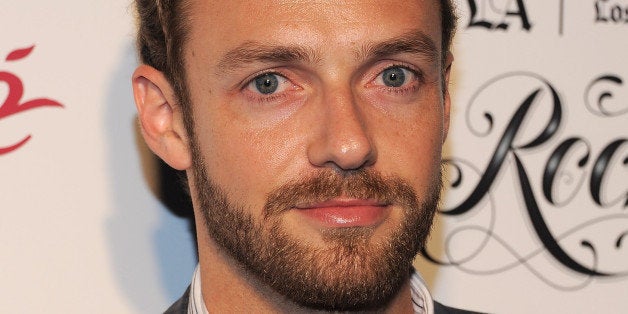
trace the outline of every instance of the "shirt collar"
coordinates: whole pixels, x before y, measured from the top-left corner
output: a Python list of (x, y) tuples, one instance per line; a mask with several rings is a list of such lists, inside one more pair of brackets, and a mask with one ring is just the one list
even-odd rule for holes
[(434, 314), (434, 303), (431, 295), (424, 281), (418, 272), (413, 268), (412, 269), (410, 281), (414, 314)]
[(200, 267), (198, 264), (194, 272), (193, 278), (191, 284), (189, 300), (187, 314), (209, 314), (204, 302), (201, 291), (202, 291), (201, 286), (201, 282)]

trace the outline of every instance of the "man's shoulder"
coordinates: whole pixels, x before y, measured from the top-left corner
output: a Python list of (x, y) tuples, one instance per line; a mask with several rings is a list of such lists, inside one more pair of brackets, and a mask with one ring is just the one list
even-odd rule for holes
[(446, 306), (436, 301), (434, 301), (434, 313), (437, 314), (476, 314), (479, 312), (468, 311)]
[(190, 287), (188, 287), (188, 288), (180, 299), (179, 299), (167, 309), (164, 313), (165, 314), (183, 314), (187, 313), (188, 309), (189, 297), (190, 291)]

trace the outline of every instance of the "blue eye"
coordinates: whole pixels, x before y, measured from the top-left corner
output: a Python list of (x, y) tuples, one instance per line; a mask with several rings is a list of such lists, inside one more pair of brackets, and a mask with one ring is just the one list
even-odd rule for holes
[(405, 83), (406, 79), (406, 73), (404, 72), (409, 71), (400, 67), (392, 67), (385, 69), (382, 73), (382, 80), (383, 84), (389, 87), (401, 87)]
[(266, 95), (274, 93), (277, 91), (279, 84), (279, 80), (276, 74), (268, 73), (257, 77), (254, 80), (255, 87), (257, 91), (261, 93)]

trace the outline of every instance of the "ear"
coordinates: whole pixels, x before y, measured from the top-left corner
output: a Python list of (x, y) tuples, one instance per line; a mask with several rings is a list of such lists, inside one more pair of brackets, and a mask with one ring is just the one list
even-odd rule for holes
[(133, 74), (132, 81), (133, 91), (141, 129), (145, 141), (152, 151), (172, 167), (179, 170), (187, 170), (191, 165), (191, 156), (189, 142), (183, 122), (182, 112), (173, 89), (163, 73), (148, 65), (140, 65)]
[(444, 125), (443, 128), (443, 144), (446, 139), (448, 134), (450, 123), (450, 110), (451, 102), (449, 90), (450, 78), (451, 67), (454, 59), (453, 54), (449, 51), (446, 56), (443, 67), (444, 68), (443, 81), (444, 79), (443, 86), (443, 120)]

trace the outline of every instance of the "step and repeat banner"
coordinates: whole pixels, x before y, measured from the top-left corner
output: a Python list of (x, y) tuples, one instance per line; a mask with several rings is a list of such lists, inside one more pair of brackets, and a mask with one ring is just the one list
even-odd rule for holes
[(628, 1), (616, 0), (502, 0), (469, 0), (458, 2), (461, 19), (454, 53), (456, 60), (452, 90), (454, 107), (452, 119), (453, 132), (447, 143), (447, 168), (446, 196), (432, 240), (417, 264), (420, 269), (429, 269), (428, 281), (437, 297), (455, 305), (497, 313), (589, 313), (628, 313), (628, 137), (628, 64), (625, 59), (628, 46)]
[[(446, 190), (431, 240), (414, 264), (423, 274), (437, 300), (452, 306), (493, 313), (627, 313), (628, 305), (628, 0), (458, 0), (459, 30), (454, 43), (455, 60), (451, 88), (453, 104), (450, 131), (445, 150)], [(148, 151), (139, 136), (129, 77), (135, 67), (133, 6), (130, 0), (0, 1), (0, 296), (0, 313), (160, 313), (186, 289), (196, 264), (195, 245), (185, 201), (167, 192), (177, 176), (163, 167)]]

